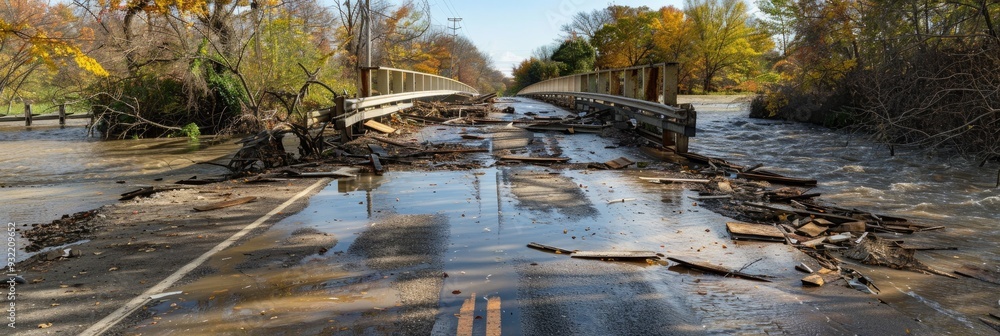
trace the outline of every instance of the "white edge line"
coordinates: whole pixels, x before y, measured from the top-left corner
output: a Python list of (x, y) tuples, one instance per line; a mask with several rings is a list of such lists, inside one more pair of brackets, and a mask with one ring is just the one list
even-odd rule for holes
[(226, 240), (220, 243), (191, 262), (182, 267), (165, 279), (147, 290), (87, 329), (79, 335), (92, 336), (100, 335), (120, 322), (129, 315), (149, 301), (151, 296), (161, 293), (167, 289), (217, 253), (227, 248), (299, 199), (303, 197), (322, 184), (328, 183), (331, 179), (323, 178), (294, 196), (244, 228)]

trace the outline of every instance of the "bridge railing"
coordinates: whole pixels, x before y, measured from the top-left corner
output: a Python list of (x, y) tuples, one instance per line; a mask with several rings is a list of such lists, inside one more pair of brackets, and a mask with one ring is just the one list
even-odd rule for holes
[(616, 118), (620, 121), (633, 120), (645, 127), (637, 127), (641, 132), (650, 127), (658, 131), (664, 146), (672, 146), (679, 152), (687, 152), (689, 137), (695, 136), (696, 113), (690, 105), (677, 105), (678, 68), (676, 63), (662, 63), (651, 65), (605, 70), (550, 79), (530, 85), (519, 91), (518, 95), (531, 96), (563, 104), (576, 109), (596, 108), (610, 108), (616, 112)]
[(309, 112), (306, 120), (307, 126), (321, 122), (336, 122), (336, 129), (344, 131), (345, 136), (350, 137), (351, 126), (368, 119), (384, 116), (413, 106), (415, 100), (454, 95), (475, 96), (479, 94), (475, 88), (459, 81), (441, 76), (406, 70), (382, 67), (364, 69), (360, 70), (359, 98), (348, 99), (344, 97), (337, 97), (334, 108)]

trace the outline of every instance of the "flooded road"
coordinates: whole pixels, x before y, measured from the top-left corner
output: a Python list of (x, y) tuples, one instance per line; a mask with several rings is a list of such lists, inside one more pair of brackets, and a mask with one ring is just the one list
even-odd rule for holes
[[(170, 289), (179, 293), (154, 300), (124, 334), (165, 335), (432, 334), (436, 335), (555, 334), (616, 335), (719, 335), (992, 334), (976, 317), (997, 310), (998, 286), (973, 279), (960, 279), (852, 265), (874, 279), (883, 292), (877, 296), (861, 293), (838, 282), (819, 288), (803, 287), (794, 265), (812, 260), (787, 244), (732, 242), (724, 226), (729, 219), (700, 207), (683, 186), (646, 183), (640, 177), (660, 177), (664, 172), (651, 169), (616, 171), (561, 169), (515, 164), (496, 165), (491, 153), (469, 156), (489, 167), (464, 171), (403, 172), (336, 180), (310, 199), (310, 205), (258, 235), (211, 257), (197, 277)], [(887, 150), (852, 135), (804, 125), (746, 118), (746, 106), (729, 97), (685, 98), (699, 110), (699, 134), (691, 143), (692, 151), (749, 165), (762, 162), (771, 171), (819, 179), (824, 202), (910, 218), (923, 224), (947, 226), (946, 230), (894, 237), (915, 245), (959, 247), (954, 251), (921, 251), (917, 257), (934, 268), (950, 271), (965, 263), (995, 268), (1000, 262), (997, 249), (999, 204), (989, 170), (900, 151), (897, 157), (886, 157)], [(637, 149), (594, 134), (526, 133), (502, 126), (480, 127), (430, 127), (409, 136), (416, 142), (460, 142), (523, 155), (563, 155), (578, 163), (602, 162), (624, 156), (635, 161), (655, 161)], [(749, 273), (769, 275), (772, 282), (757, 282), (705, 274), (674, 265), (667, 267), (654, 263), (587, 260), (527, 248), (529, 241), (575, 250), (608, 251), (651, 251), (674, 257), (706, 261)], [(163, 140), (169, 149), (162, 159), (143, 158), (128, 170), (117, 170), (114, 149), (88, 152), (93, 158), (107, 154), (107, 165), (93, 170), (64, 171), (85, 181), (69, 188), (109, 187), (118, 174), (129, 174), (129, 184), (151, 180), (162, 167), (140, 172), (147, 163), (192, 155), (182, 144)], [(518, 97), (513, 104), (519, 116), (529, 112), (552, 115), (566, 113), (546, 104)], [(18, 180), (18, 191), (47, 183)], [(488, 140), (462, 141), (461, 133), (480, 135)], [(26, 161), (3, 161), (4, 165), (30, 166)], [(194, 153), (211, 153), (214, 147)]]
[[(144, 186), (165, 184), (197, 175), (210, 175), (224, 173), (225, 168), (193, 163), (212, 161), (231, 154), (238, 148), (230, 141), (221, 143), (209, 137), (194, 142), (186, 138), (123, 140), (102, 141), (97, 137), (89, 137), (85, 125), (76, 120), (76, 124), (62, 128), (58, 126), (36, 126), (29, 128), (7, 124), (0, 125), (0, 210), (1, 220), (15, 222), (22, 228), (31, 224), (49, 222), (63, 215), (92, 209), (118, 201), (119, 194)], [(18, 260), (23, 260), (31, 255), (18, 252)]]
[[(783, 244), (733, 242), (725, 231), (726, 218), (698, 206), (682, 186), (644, 183), (639, 177), (659, 176), (657, 171), (554, 170), (528, 165), (505, 165), (469, 171), (427, 172), (389, 172), (385, 176), (338, 180), (314, 197), (308, 208), (276, 225), (270, 232), (217, 258), (219, 273), (178, 288), (183, 294), (162, 301), (150, 309), (154, 314), (134, 328), (135, 334), (290, 334), (289, 328), (312, 334), (381, 334), (490, 335), (497, 329), (506, 334), (674, 335), (851, 334), (987, 334), (991, 331), (976, 321), (975, 316), (996, 307), (996, 286), (982, 282), (851, 265), (875, 278), (884, 291), (876, 297), (839, 285), (805, 289), (791, 266), (811, 259)], [(763, 163), (771, 170), (820, 179), (824, 199), (836, 204), (909, 217), (927, 224), (949, 226), (945, 231), (904, 237), (909, 241), (961, 247), (958, 251), (925, 252), (918, 257), (937, 268), (948, 269), (962, 263), (996, 264), (996, 231), (989, 231), (997, 209), (990, 211), (990, 189), (967, 180), (979, 174), (975, 169), (896, 158), (878, 159), (879, 149), (850, 135), (807, 126), (745, 118), (745, 104), (701, 103), (699, 135), (692, 143), (692, 151), (729, 158), (738, 163)], [(770, 284), (720, 277), (678, 267), (644, 263), (585, 260), (526, 248), (529, 241), (570, 249), (604, 251), (641, 250), (706, 261), (773, 277)], [(637, 161), (652, 160), (639, 152), (593, 134), (534, 133), (527, 149), (535, 155), (561, 153), (579, 162), (601, 162), (625, 155)], [(337, 238), (328, 252), (287, 258), (280, 266), (237, 270), (249, 252), (283, 245), (296, 232), (320, 232)], [(459, 142), (459, 133), (493, 135), (508, 141), (511, 131), (492, 128), (431, 127), (413, 136), (417, 142)], [(928, 212), (933, 196), (980, 200), (957, 212)], [(555, 110), (550, 105), (518, 98), (517, 113)], [(901, 171), (916, 175), (900, 180), (893, 176)], [(975, 232), (982, 240), (961, 238)], [(472, 159), (493, 162), (488, 154)]]

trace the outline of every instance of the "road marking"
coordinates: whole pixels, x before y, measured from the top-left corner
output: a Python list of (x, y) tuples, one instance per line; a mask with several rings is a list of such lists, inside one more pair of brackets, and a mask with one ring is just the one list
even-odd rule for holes
[(501, 336), (501, 300), (499, 296), (489, 297), (487, 303), (487, 317), (486, 336)]
[(150, 300), (150, 296), (161, 293), (170, 287), (215, 254), (227, 248), (277, 214), (321, 185), (329, 182), (330, 178), (323, 178), (294, 196), (244, 228), (226, 240), (222, 242), (196, 259), (182, 267), (168, 277), (138, 296), (129, 301), (123, 306), (79, 334), (85, 336), (95, 336), (100, 335), (116, 325), (133, 312), (143, 306)]
[(475, 309), (475, 293), (472, 293), (470, 298), (465, 300), (464, 301), (460, 309), (459, 318), (456, 335), (461, 336), (471, 336), (473, 332), (473, 324)]

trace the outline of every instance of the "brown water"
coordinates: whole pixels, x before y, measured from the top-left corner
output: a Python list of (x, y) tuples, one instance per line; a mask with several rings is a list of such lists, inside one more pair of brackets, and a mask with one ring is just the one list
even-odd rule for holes
[[(217, 160), (234, 152), (237, 147), (232, 141), (218, 141), (208, 136), (196, 141), (185, 138), (124, 140), (101, 140), (96, 137), (88, 137), (87, 129), (81, 124), (61, 128), (57, 126), (36, 126), (29, 128), (12, 124), (0, 124), (0, 221), (16, 223), (20, 229), (35, 223), (47, 223), (63, 215), (95, 208), (116, 202), (120, 194), (144, 186), (167, 184), (196, 175), (204, 176), (225, 173), (225, 168), (194, 163)], [(21, 261), (31, 255), (21, 252), (16, 258)]]

